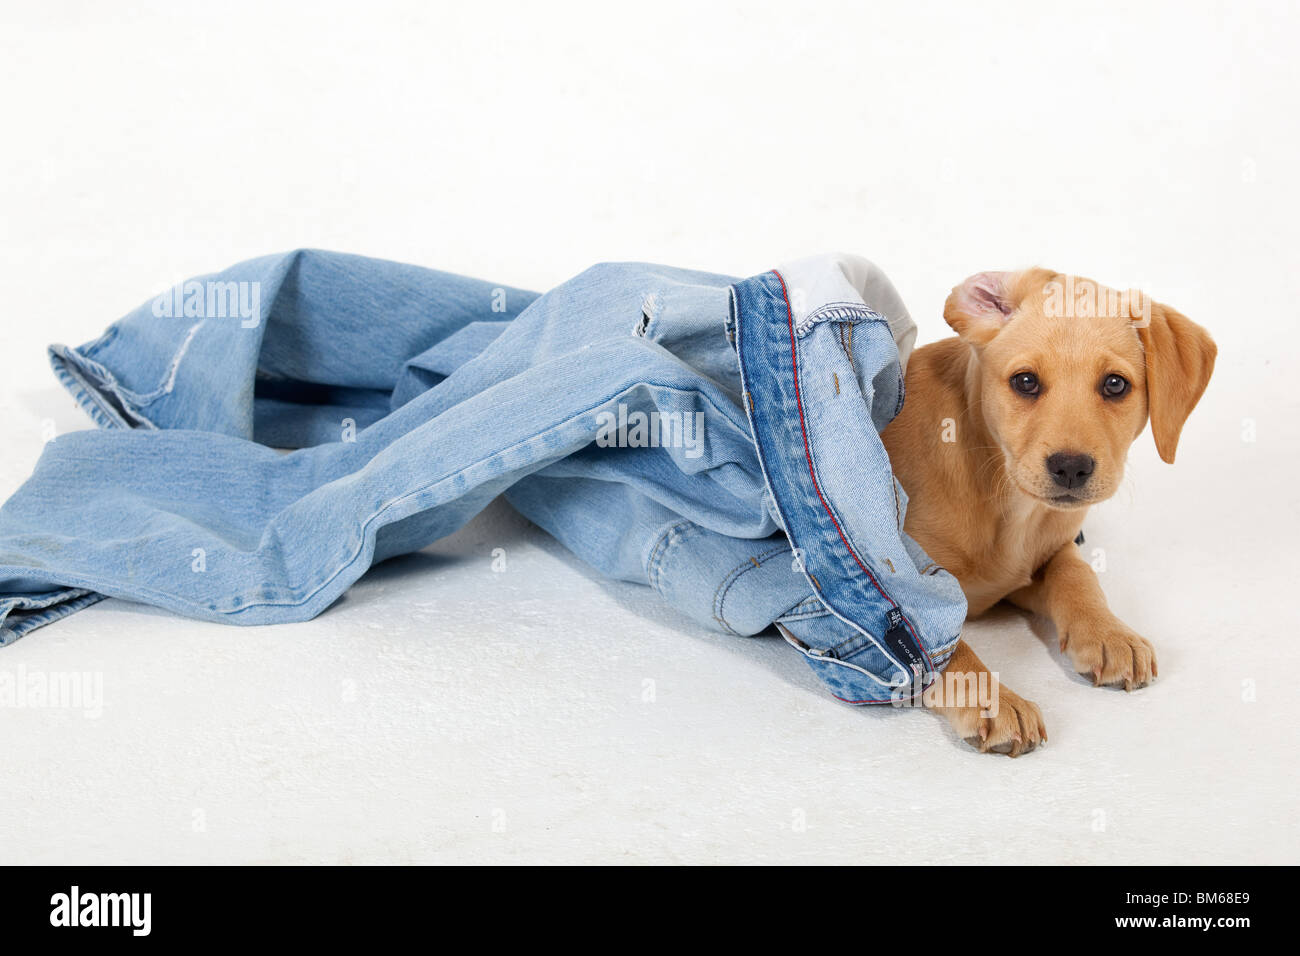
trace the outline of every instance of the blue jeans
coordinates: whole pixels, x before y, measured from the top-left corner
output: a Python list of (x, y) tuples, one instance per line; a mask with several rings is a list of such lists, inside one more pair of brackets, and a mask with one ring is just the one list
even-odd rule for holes
[(606, 575), (655, 587), (672, 604), (706, 624), (744, 636), (775, 623), (839, 698), (860, 703), (909, 696), (915, 677), (935, 674), (955, 645), (966, 608), (959, 587), (901, 531), (905, 503), (877, 434), (900, 409), (903, 397), (898, 342), (910, 347), (911, 321), (885, 277), (863, 259), (823, 256), (745, 280), (652, 265), (603, 263), (544, 295), (412, 266), (308, 249), (252, 260), (186, 283), (142, 305), (90, 344), (49, 349), (54, 372), (101, 429), (61, 435), (48, 444), (32, 476), (0, 510), (0, 645), (108, 596), (148, 603), (194, 618), (246, 625), (307, 620), (323, 611), (375, 562), (421, 548), (459, 528), (498, 494)]

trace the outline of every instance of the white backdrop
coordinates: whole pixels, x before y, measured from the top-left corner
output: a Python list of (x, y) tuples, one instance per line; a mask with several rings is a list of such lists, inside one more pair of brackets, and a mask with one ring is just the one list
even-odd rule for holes
[[(1135, 694), (1093, 688), (1068, 672), (1047, 629), (1010, 610), (967, 628), (977, 652), (1045, 713), (1052, 744), (1017, 762), (974, 754), (933, 714), (857, 710), (834, 702), (779, 639), (726, 640), (678, 618), (644, 588), (606, 584), (501, 505), (430, 552), (381, 567), (314, 623), (246, 630), (192, 622), (110, 600), (0, 651), (0, 671), (102, 674), (103, 710), (0, 707), (0, 860), (7, 862), (310, 861), (1298, 862), (1295, 818), (1297, 451), (1296, 259), (1300, 16), (1289, 3), (1051, 4), (618, 4), (370, 3), (105, 5), (0, 1), (0, 295), (1, 497), (18, 487), (51, 434), (89, 426), (46, 367), (47, 342), (80, 343), (175, 280), (267, 252), (309, 245), (404, 260), (541, 290), (600, 260), (638, 259), (749, 276), (795, 256), (840, 249), (866, 255), (887, 269), (929, 341), (949, 334), (939, 315), (948, 289), (971, 272), (1039, 264), (1149, 291), (1211, 329), (1221, 347), (1218, 372), (1168, 468), (1146, 435), (1135, 445), (1124, 491), (1088, 516), (1088, 549), (1103, 549), (1111, 607), (1158, 646), (1160, 681)], [(507, 571), (492, 572), (492, 549), (505, 548)]]

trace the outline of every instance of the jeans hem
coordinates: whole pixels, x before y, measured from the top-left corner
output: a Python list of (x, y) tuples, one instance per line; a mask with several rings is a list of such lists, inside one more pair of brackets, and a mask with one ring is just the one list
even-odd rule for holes
[(100, 428), (158, 428), (128, 398), (106, 370), (101, 374), (91, 367), (94, 363), (74, 349), (60, 344), (55, 344), (48, 347), (49, 361), (56, 376), (78, 404)]
[(54, 622), (105, 599), (107, 595), (84, 589), (71, 589), (52, 598), (9, 598), (4, 602), (12, 604), (0, 616), (0, 647), (7, 647), (35, 629)]

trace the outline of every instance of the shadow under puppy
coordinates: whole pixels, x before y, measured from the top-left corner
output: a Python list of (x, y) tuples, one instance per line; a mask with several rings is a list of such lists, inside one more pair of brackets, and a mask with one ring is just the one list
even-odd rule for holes
[[(1128, 448), (1149, 421), (1161, 459), (1172, 464), (1182, 426), (1208, 385), (1218, 350), (1206, 331), (1175, 310), (1136, 292), (1119, 293), (1095, 282), (1042, 269), (979, 273), (953, 289), (943, 315), (958, 336), (917, 349), (907, 367), (905, 408), (882, 434), (895, 473), (910, 495), (904, 530), (957, 578), (968, 601), (968, 616), (975, 617), (1003, 599), (1051, 619), (1073, 667), (1100, 685), (1144, 686), (1158, 674), (1152, 644), (1111, 613), (1094, 572), (1074, 544), (1089, 506), (1109, 498), (1120, 485)], [(965, 641), (961, 641), (926, 701), (946, 715), (959, 735), (985, 750), (1020, 755), (1048, 738), (1039, 707), (1001, 686), (995, 717), (953, 693), (959, 682), (996, 681)]]

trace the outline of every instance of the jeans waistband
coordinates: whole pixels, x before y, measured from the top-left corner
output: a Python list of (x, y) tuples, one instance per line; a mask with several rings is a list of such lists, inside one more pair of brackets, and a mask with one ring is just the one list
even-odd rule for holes
[(808, 302), (808, 286), (792, 289), (781, 271), (773, 271), (734, 284), (732, 329), (740, 364), (746, 410), (766, 481), (784, 529), (816, 594), (833, 614), (856, 631), (898, 668), (889, 683), (926, 679), (938, 671), (950, 653), (965, 614), (965, 600), (951, 575), (921, 575), (903, 542), (902, 513), (888, 459), (878, 434), (902, 406), (902, 372), (889, 321), (852, 293), (851, 285), (824, 290)]

